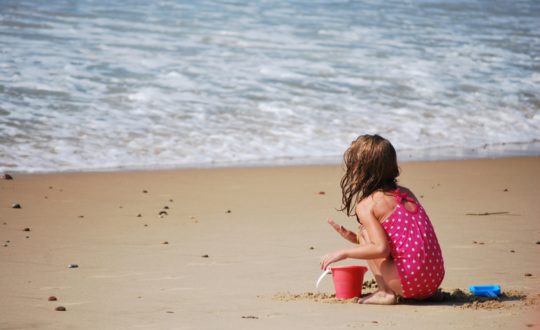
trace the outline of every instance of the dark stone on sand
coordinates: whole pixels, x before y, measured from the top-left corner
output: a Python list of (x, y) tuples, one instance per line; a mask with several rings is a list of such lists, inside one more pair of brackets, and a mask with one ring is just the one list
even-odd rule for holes
[(24, 228), (23, 231), (27, 232), (31, 231), (30, 228), (26, 227), (28, 228)]
[(163, 210), (159, 212), (160, 217), (161, 216), (167, 215), (169, 214), (165, 211)]
[(4, 244), (4, 247), (8, 247), (8, 244)]
[(510, 191), (506, 188), (502, 191), (506, 192)]
[(148, 227), (148, 224), (144, 224), (145, 227)]
[(250, 315), (246, 315), (248, 316), (242, 316), (243, 319), (258, 319), (258, 317), (256, 316)]
[[(537, 241), (536, 244), (540, 244), (540, 241)], [(5, 223), (4, 222), (4, 224), (5, 224)]]
[(163, 240), (162, 244), (166, 245), (170, 243), (168, 241), (164, 241)]
[(20, 209), (23, 207), (18, 203), (14, 203), (13, 205), (12, 203), (12, 208), (15, 209)]
[(313, 250), (314, 250), (314, 247), (312, 246), (308, 249)]
[(205, 254), (200, 257), (204, 258), (209, 258), (209, 255), (207, 254)]
[(318, 194), (321, 195), (325, 195), (325, 192), (323, 191), (319, 191)]
[(7, 174), (2, 175), (2, 179), (7, 180), (13, 180), (13, 176), (10, 176), (12, 175), (5, 173)]
[(232, 211), (231, 210), (227, 210), (226, 213), (231, 213)]
[(141, 191), (146, 194), (149, 192), (146, 190)]
[(534, 276), (530, 273), (525, 273), (524, 276), (529, 277)]
[(66, 308), (63, 306), (59, 306), (54, 309), (57, 311), (66, 311)]
[(142, 214), (139, 213), (137, 216), (138, 217), (142, 217)]
[(10, 243), (10, 240), (7, 240), (4, 242), (9, 243)]
[(31, 237), (29, 236), (24, 237), (27, 239), (28, 239)]
[(53, 296), (50, 296), (48, 299), (48, 301), (57, 301), (57, 297)]
[(510, 250), (511, 253), (515, 253), (515, 250)]
[(175, 312), (171, 311), (168, 311), (165, 313), (170, 313), (171, 314)]
[(84, 215), (80, 215), (77, 217), (81, 218), (84, 218)]
[(169, 199), (169, 202), (174, 202), (174, 200), (173, 199)]
[(77, 268), (80, 267), (76, 264), (70, 264), (69, 263), (68, 268)]
[(169, 209), (169, 207), (168, 206), (164, 206), (163, 209)]

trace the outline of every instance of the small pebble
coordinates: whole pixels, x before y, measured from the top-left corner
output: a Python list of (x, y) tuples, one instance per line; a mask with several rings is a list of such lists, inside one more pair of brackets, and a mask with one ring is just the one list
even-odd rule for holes
[(32, 231), (29, 229), (31, 228), (26, 227), (28, 228), (24, 228), (23, 231), (28, 232)]
[(167, 215), (169, 214), (165, 211), (163, 210), (159, 212), (160, 217), (161, 216)]
[(137, 216), (138, 217), (142, 217), (142, 214), (139, 213)]
[(174, 202), (174, 200), (173, 199), (169, 199), (169, 202)]
[(77, 268), (80, 267), (76, 264), (70, 264), (69, 263), (68, 268)]
[(146, 190), (141, 191), (146, 194), (149, 192)]
[(376, 321), (372, 321), (373, 324), (378, 324), (380, 322)]
[(256, 316), (250, 315), (246, 315), (248, 316), (242, 316), (243, 319), (258, 319), (258, 317)]
[(203, 258), (209, 258), (209, 255), (207, 254), (200, 256)]
[[(537, 241), (536, 244), (540, 244), (540, 241)], [(5, 222), (4, 224), (6, 224)]]
[(231, 210), (227, 210), (226, 213), (231, 213), (232, 211)]
[(162, 208), (166, 210), (170, 208), (168, 206), (164, 206), (164, 207)]
[(511, 253), (515, 253), (515, 250), (510, 250)]
[(80, 215), (77, 217), (81, 218), (84, 218), (84, 215)]
[(4, 244), (4, 247), (8, 247), (8, 244)]
[(167, 241), (163, 241), (162, 244), (166, 244), (165, 245), (170, 243)]
[(325, 195), (325, 192), (323, 191), (319, 191), (318, 194), (321, 195)]
[(165, 313), (171, 313), (171, 314), (175, 312), (171, 311), (168, 311)]
[(57, 301), (57, 297), (53, 296), (49, 296), (48, 301)]
[(59, 306), (54, 310), (59, 311), (66, 311), (66, 308), (63, 306)]
[(530, 273), (525, 273), (524, 276), (529, 277), (534, 276)]
[(12, 204), (12, 208), (15, 209), (20, 209), (22, 208), (20, 204), (18, 203), (14, 203), (16, 204)]
[(7, 240), (4, 242), (9, 243), (10, 243), (10, 240)]
[(502, 191), (506, 192), (510, 191), (506, 188)]
[(24, 237), (27, 239), (28, 239), (31, 237), (29, 236)]
[(314, 250), (314, 247), (312, 246), (308, 249), (313, 250)]
[(148, 227), (148, 224), (144, 224), (145, 227)]
[(7, 180), (13, 180), (13, 177), (9, 174), (6, 173), (6, 175), (5, 173), (2, 177), (2, 179)]

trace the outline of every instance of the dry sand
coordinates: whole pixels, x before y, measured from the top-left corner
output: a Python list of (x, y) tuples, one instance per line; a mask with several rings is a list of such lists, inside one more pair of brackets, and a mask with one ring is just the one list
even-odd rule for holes
[[(442, 246), (447, 271), (443, 287), (448, 292), (475, 284), (500, 284), (508, 296), (491, 309), (481, 303), (451, 298), (423, 303), (405, 302), (395, 306), (366, 306), (350, 303), (323, 303), (334, 292), (330, 278), (325, 279), (317, 292), (314, 285), (319, 275), (318, 262), (323, 253), (348, 245), (325, 224), (327, 217), (354, 229), (355, 222), (335, 210), (340, 204), (339, 182), (341, 166), (209, 169), (165, 171), (15, 175), (13, 180), (0, 180), (0, 329), (337, 329), (366, 328), (425, 329), (435, 327), (453, 329), (492, 328), (509, 329), (540, 328), (540, 220), (540, 157), (488, 160), (416, 162), (402, 164), (400, 182), (414, 191), (430, 214)], [(11, 208), (17, 202), (21, 209)], [(55, 311), (61, 305), (66, 311)]]

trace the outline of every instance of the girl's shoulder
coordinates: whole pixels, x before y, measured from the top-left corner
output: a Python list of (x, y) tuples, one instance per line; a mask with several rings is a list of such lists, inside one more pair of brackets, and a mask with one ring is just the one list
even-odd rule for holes
[(381, 220), (394, 210), (396, 205), (395, 196), (390, 192), (376, 191), (366, 198), (362, 199), (357, 205), (356, 210), (357, 214), (364, 212), (368, 212), (374, 215), (377, 219)]

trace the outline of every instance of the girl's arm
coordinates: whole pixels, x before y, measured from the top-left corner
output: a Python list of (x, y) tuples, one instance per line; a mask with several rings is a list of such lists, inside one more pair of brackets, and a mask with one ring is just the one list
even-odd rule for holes
[(390, 252), (390, 248), (386, 234), (386, 233), (378, 219), (373, 215), (372, 210), (373, 202), (368, 199), (364, 199), (356, 208), (356, 213), (359, 217), (370, 238), (370, 241), (353, 248), (339, 250), (323, 256), (320, 263), (322, 269), (326, 269), (331, 263), (348, 258), (361, 259), (373, 259), (386, 258)]

